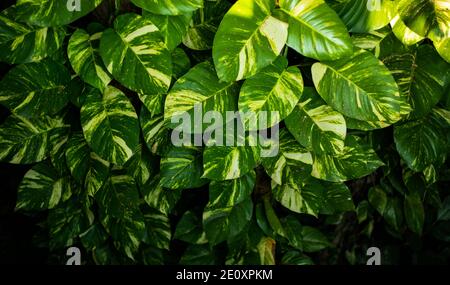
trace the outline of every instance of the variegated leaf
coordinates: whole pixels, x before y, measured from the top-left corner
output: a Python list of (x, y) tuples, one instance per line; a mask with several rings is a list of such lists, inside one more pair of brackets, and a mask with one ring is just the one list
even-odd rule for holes
[(449, 64), (450, 62), (450, 36), (448, 37), (443, 39), (439, 41), (434, 42), (434, 45), (436, 49), (442, 58), (446, 60)]
[(64, 66), (49, 59), (35, 63), (29, 63), (17, 66), (12, 69), (5, 75), (0, 83), (0, 103), (9, 109), (14, 113), (25, 117), (29, 117), (54, 114), (61, 110), (69, 101), (69, 91), (66, 89), (70, 81), (70, 76), (68, 71)]
[(365, 121), (381, 121), (389, 123), (394, 123), (400, 120), (409, 108), (406, 108), (407, 105), (406, 98), (400, 95), (399, 89), (393, 77), (389, 71), (375, 56), (368, 52), (363, 50), (358, 50), (352, 57), (332, 62), (315, 63), (312, 68), (312, 75), (314, 83), (318, 92), (327, 103), (336, 110), (345, 115), (352, 118)]
[(193, 147), (173, 147), (161, 160), (160, 170), (161, 168), (161, 178), (160, 185), (170, 189), (180, 189), (197, 188), (207, 183), (207, 181), (201, 178), (203, 171), (203, 167), (202, 154), (200, 149)]
[(337, 11), (340, 17), (347, 26), (350, 32), (363, 33), (379, 29), (387, 25), (394, 17), (396, 13), (396, 3), (391, 0), (347, 0), (349, 1), (344, 1), (335, 8)]
[(215, 34), (222, 19), (225, 14), (232, 5), (226, 0), (218, 0), (216, 1), (204, 1), (204, 7), (194, 12), (193, 19), (183, 40), (183, 44), (193, 50), (208, 50), (212, 48)]
[(396, 37), (404, 44), (409, 46), (417, 43), (424, 39), (425, 38), (415, 33), (414, 31), (410, 30), (400, 18), (401, 17), (397, 15), (397, 16), (393, 18), (390, 24), (392, 26), (392, 30)]
[(90, 220), (84, 208), (83, 201), (74, 195), (72, 198), (65, 202), (60, 204), (55, 208), (49, 211), (47, 222), (49, 229), (49, 246), (51, 250), (58, 250), (75, 245), (77, 239), (80, 234), (87, 230), (90, 224)]
[(126, 87), (139, 93), (148, 94), (155, 94), (164, 93), (168, 90), (171, 80), (172, 69), (171, 56), (169, 51), (164, 43), (164, 40), (156, 25), (152, 23), (149, 19), (132, 13), (118, 16), (114, 22), (114, 29), (108, 29), (103, 32), (100, 42), (100, 54), (108, 70), (113, 76), (117, 80)]
[(280, 53), (286, 42), (288, 25), (282, 21), (272, 16), (272, 12), (275, 7), (275, 0), (238, 0), (227, 13), (224, 17), (219, 27), (214, 40), (213, 49), (213, 57), (218, 76), (222, 81), (236, 81), (246, 78), (255, 74), (263, 68), (269, 65)]
[(351, 56), (353, 49), (348, 32), (344, 24), (333, 9), (332, 9), (322, 0), (279, 0), (280, 9), (289, 16), (289, 29), (287, 45), (305, 56), (321, 60), (336, 60), (342, 57)]
[(450, 20), (450, 10), (448, 1), (436, 0), (401, 0), (398, 4), (398, 12), (402, 20), (406, 25), (406, 26), (419, 35), (424, 37), (428, 37), (434, 40), (439, 40), (450, 36), (450, 28), (449, 24)]
[(142, 107), (139, 118), (142, 131), (144, 139), (150, 151), (154, 154), (162, 156), (171, 148), (172, 144), (171, 140), (170, 131), (164, 121), (163, 115), (157, 115), (152, 117), (150, 112), (144, 107)]
[(154, 247), (161, 249), (169, 250), (170, 243), (171, 239), (171, 227), (168, 216), (156, 210), (152, 209), (144, 213), (144, 218), (146, 226), (146, 233), (143, 238), (144, 242)]
[(66, 161), (72, 175), (79, 184), (84, 186), (88, 194), (92, 196), (99, 190), (108, 177), (110, 170), (110, 163), (100, 157), (94, 152), (92, 151), (81, 133), (76, 133), (69, 139), (65, 155)]
[(285, 120), (286, 125), (290, 132), (296, 139), (300, 143), (305, 147), (316, 152), (337, 153), (342, 152), (346, 135), (346, 122), (343, 115), (335, 111), (323, 101), (313, 88), (306, 88), (298, 104), (292, 113)]
[(273, 197), (285, 207), (294, 212), (309, 214), (317, 217), (320, 211), (325, 205), (324, 189), (315, 185), (310, 185), (306, 182), (310, 174), (289, 175), (282, 185), (277, 185), (272, 189)]
[(166, 215), (170, 214), (178, 201), (181, 197), (182, 190), (166, 189), (160, 185), (160, 175), (158, 174), (148, 180), (146, 184), (141, 187), (140, 188), (142, 194), (146, 203), (151, 207), (157, 210)]
[(391, 72), (396, 80), (404, 97), (407, 98), (413, 110), (410, 114), (409, 118), (419, 118), (425, 116), (437, 104), (444, 94), (450, 82), (450, 64), (441, 59), (435, 50), (429, 45), (424, 45), (413, 51), (397, 54), (390, 54), (385, 56), (382, 60), (386, 66)]
[(174, 236), (175, 239), (181, 240), (191, 244), (204, 244), (208, 242), (205, 234), (202, 228), (202, 220), (195, 213), (188, 209), (183, 215), (177, 225)]
[(447, 134), (450, 123), (450, 112), (443, 109), (434, 109), (431, 113), (422, 119), (411, 121), (405, 123), (394, 127), (394, 138), (397, 149), (400, 155), (410, 168), (415, 171), (421, 171), (430, 165), (441, 160), (445, 160), (445, 155), (448, 142)]
[(134, 178), (138, 186), (142, 186), (152, 177), (156, 174), (159, 169), (158, 165), (158, 161), (155, 156), (150, 153), (145, 145), (140, 144), (137, 148), (135, 154), (125, 163), (124, 167), (129, 175)]
[(85, 31), (81, 29), (77, 29), (72, 35), (69, 41), (67, 52), (70, 62), (75, 72), (86, 82), (99, 89), (103, 89), (110, 83), (111, 79), (97, 51), (93, 46), (92, 41), (96, 39), (96, 35), (91, 36)]
[(239, 178), (231, 180), (221, 181), (212, 181), (209, 186), (209, 202), (207, 206), (217, 208), (226, 208), (234, 206), (242, 202), (250, 197), (253, 191), (255, 185), (256, 179), (256, 175), (254, 171), (250, 171), (249, 173)]
[(133, 259), (139, 247), (141, 241), (144, 237), (146, 229), (143, 214), (139, 211), (139, 194), (134, 181), (130, 176), (124, 175), (114, 175), (109, 177), (104, 184), (96, 194), (95, 198), (99, 205), (100, 218), (103, 225), (108, 231), (114, 241), (115, 246), (130, 258)]
[(16, 164), (29, 164), (39, 162), (47, 158), (52, 150), (62, 142), (66, 142), (70, 126), (65, 124), (62, 118), (56, 117), (43, 116), (30, 119), (14, 115), (10, 115), (1, 126), (0, 131), (0, 160), (3, 161)]
[[(271, 114), (272, 111), (276, 115), (267, 115), (267, 125), (263, 127), (265, 129), (273, 126), (285, 118), (291, 113), (298, 101), (303, 91), (303, 80), (300, 71), (297, 67), (291, 67), (287, 68), (287, 60), (283, 57), (279, 57), (273, 64), (263, 69), (258, 73), (245, 81), (240, 91), (238, 107), (240, 112), (252, 114), (252, 116), (246, 116), (244, 122), (246, 129), (255, 130), (246, 123), (250, 122), (258, 122), (262, 114)], [(256, 126), (258, 130), (261, 126)]]
[(54, 208), (59, 203), (68, 199), (72, 194), (72, 188), (73, 186), (69, 176), (60, 177), (58, 173), (49, 162), (41, 162), (33, 167), (33, 168), (26, 173), (18, 189), (18, 193), (16, 209), (31, 211), (34, 210), (42, 210)]
[(143, 8), (143, 9), (156, 14), (165, 15), (178, 15), (188, 13), (194, 11), (199, 8), (203, 7), (203, 0), (132, 0), (132, 2), (139, 7)]
[(81, 0), (77, 1), (69, 0), (65, 1), (59, 0), (58, 1), (52, 0), (18, 0), (16, 4), (19, 17), (29, 23), (45, 27), (53, 26), (51, 27), (66, 25), (86, 15), (96, 8), (103, 0)]
[(149, 19), (157, 26), (164, 38), (164, 41), (169, 50), (172, 51), (183, 41), (183, 37), (186, 35), (190, 23), (192, 18), (192, 13), (187, 13), (179, 15), (160, 15), (151, 13), (144, 10), (143, 12), (143, 16)]
[(177, 79), (184, 75), (190, 70), (191, 66), (191, 61), (190, 59), (184, 50), (180, 48), (176, 48), (172, 53), (173, 71), (173, 76), (176, 80)]
[[(184, 119), (186, 113), (191, 121), (182, 123), (191, 126), (190, 133), (201, 133), (210, 125), (200, 121), (200, 124), (197, 124), (193, 113), (198, 112), (198, 116), (203, 116), (210, 111), (216, 111), (220, 113), (224, 119), (227, 111), (235, 111), (236, 107), (238, 88), (237, 84), (233, 83), (220, 82), (215, 72), (213, 65), (209, 62), (203, 62), (194, 67), (177, 81), (166, 98), (165, 107), (164, 118), (169, 122), (178, 117)], [(179, 125), (171, 122), (169, 126), (173, 128)], [(201, 107), (201, 111), (195, 108)], [(180, 121), (177, 118), (176, 123)]]
[(16, 9), (14, 5), (0, 13), (0, 60), (12, 64), (18, 64), (39, 61), (55, 53), (62, 46), (65, 35), (65, 31), (64, 28), (58, 27), (54, 28), (44, 27), (37, 27), (18, 21), (16, 17)]
[(256, 166), (259, 159), (259, 154), (256, 147), (245, 145), (243, 146), (212, 146), (206, 147), (203, 156), (203, 165), (204, 171), (202, 177), (217, 181), (229, 180), (241, 177), (251, 171)]
[(81, 120), (84, 136), (92, 150), (104, 159), (115, 164), (121, 165), (131, 158), (134, 153), (137, 149), (139, 142), (139, 124), (137, 116), (132, 105), (126, 96), (119, 90), (109, 85), (102, 94), (97, 90), (93, 90), (88, 94), (81, 111)]
[(336, 155), (313, 153), (313, 159), (312, 176), (322, 180), (333, 182), (340, 182), (360, 178), (370, 174), (384, 164), (378, 157), (374, 150), (370, 146), (363, 144), (359, 138), (355, 136), (347, 136), (344, 149), (342, 153)]
[(287, 181), (292, 176), (297, 176), (299, 172), (310, 172), (312, 161), (311, 153), (299, 144), (289, 132), (285, 129), (281, 129), (279, 135), (278, 146), (277, 144), (278, 154), (274, 157), (262, 157), (261, 161), (264, 168), (267, 173), (272, 179), (276, 183), (281, 185)]
[(250, 222), (253, 212), (253, 203), (250, 197), (236, 205), (225, 208), (217, 208), (208, 204), (203, 213), (203, 226), (208, 240), (211, 245), (216, 245), (223, 241), (236, 236), (243, 231), (246, 225)]

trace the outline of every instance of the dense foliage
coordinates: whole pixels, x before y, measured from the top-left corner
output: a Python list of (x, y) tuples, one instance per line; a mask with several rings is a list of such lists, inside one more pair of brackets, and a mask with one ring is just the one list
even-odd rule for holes
[[(382, 263), (448, 263), (450, 258), (450, 147), (450, 1), (446, 0), (99, 0), (64, 1), (46, 0), (19, 0), (0, 13), (0, 61), (9, 65), (0, 83), (0, 104), (8, 109), (8, 115), (0, 125), (0, 160), (6, 163), (27, 165), (27, 171), (18, 187), (15, 211), (34, 218), (41, 229), (35, 233), (35, 246), (48, 248), (49, 262), (64, 263), (66, 247), (76, 246), (82, 249), (84, 264), (366, 264), (366, 248), (377, 246), (382, 251)], [(279, 124), (278, 153), (272, 157), (261, 155), (263, 146), (174, 146), (170, 140), (174, 127), (170, 119), (181, 112), (192, 113), (197, 103), (203, 107), (202, 112), (217, 111), (225, 116), (226, 111), (279, 112), (268, 119), (269, 128)], [(195, 135), (205, 134), (207, 125), (196, 129)]]

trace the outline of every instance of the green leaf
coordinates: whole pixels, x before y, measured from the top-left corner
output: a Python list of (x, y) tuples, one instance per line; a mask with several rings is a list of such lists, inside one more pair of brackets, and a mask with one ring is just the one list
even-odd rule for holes
[(257, 122), (261, 115), (265, 113), (276, 112), (275, 116), (267, 115), (268, 123), (264, 128), (271, 127), (287, 117), (293, 110), (303, 92), (303, 79), (299, 69), (296, 67), (291, 67), (287, 68), (287, 60), (283, 57), (279, 57), (273, 64), (263, 69), (258, 73), (245, 81), (240, 91), (238, 107), (240, 112), (244, 114), (251, 112), (252, 116), (246, 116), (244, 123), (247, 129), (254, 129), (250, 126), (246, 126), (248, 122)]
[(142, 186), (152, 177), (157, 173), (157, 165), (158, 159), (149, 152), (145, 146), (140, 144), (137, 148), (135, 154), (125, 163), (124, 167), (129, 175), (137, 182), (138, 186)]
[[(188, 56), (184, 50), (180, 48), (176, 48), (172, 53), (173, 71), (173, 77), (177, 79), (179, 78), (185, 74), (190, 70), (191, 66), (190, 58)], [(162, 114), (162, 112), (164, 108), (162, 108), (161, 112)]]
[(52, 26), (60, 26), (68, 24), (86, 15), (95, 9), (103, 0), (79, 0), (79, 6), (74, 5), (75, 1), (65, 1), (43, 0), (18, 0), (16, 4), (19, 17), (29, 23), (45, 27)]
[(402, 116), (403, 107), (406, 103), (406, 99), (400, 95), (398, 87), (394, 79), (389, 71), (377, 58), (367, 51), (359, 50), (352, 57), (332, 62), (320, 63), (315, 63), (312, 67), (312, 72), (313, 80), (318, 92), (325, 101), (334, 109), (349, 117), (364, 121), (381, 121), (389, 123), (394, 123), (400, 120)]
[(29, 24), (18, 21), (16, 15), (16, 8), (13, 6), (4, 10), (0, 14), (0, 60), (12, 64), (18, 64), (39, 61), (53, 54), (62, 47), (64, 38), (66, 34), (63, 28), (36, 27)]
[(49, 212), (47, 222), (49, 226), (49, 234), (50, 238), (49, 243), (50, 249), (63, 249), (63, 248), (75, 245), (76, 238), (87, 229), (90, 224), (90, 222), (84, 211), (82, 202), (75, 198), (72, 198)]
[(435, 41), (434, 44), (435, 47), (438, 52), (442, 58), (446, 60), (449, 64), (450, 62), (450, 36), (448, 37), (443, 39), (439, 41)]
[(415, 233), (420, 234), (422, 233), (425, 217), (424, 209), (421, 198), (417, 192), (411, 194), (406, 194), (404, 202), (404, 212), (406, 223), (411, 230)]
[(444, 201), (442, 205), (439, 209), (437, 217), (437, 220), (442, 221), (449, 221), (450, 219), (450, 199), (448, 196)]
[(143, 239), (146, 243), (156, 248), (169, 250), (170, 243), (171, 239), (171, 230), (169, 220), (167, 216), (157, 211), (152, 210), (144, 214), (144, 218), (146, 225), (146, 234)]
[(234, 206), (244, 201), (249, 198), (253, 191), (255, 185), (256, 175), (254, 171), (252, 171), (240, 178), (232, 180), (222, 181), (212, 181), (209, 186), (209, 207), (220, 208), (225, 208)]
[(139, 93), (148, 94), (153, 94), (164, 93), (168, 90), (171, 80), (172, 68), (171, 55), (165, 44), (162, 36), (156, 25), (155, 25), (147, 18), (131, 13), (118, 16), (114, 22), (114, 29), (108, 29), (103, 32), (100, 42), (100, 54), (108, 71), (113, 75), (115, 79), (128, 88)]
[(398, 3), (398, 11), (401, 18), (406, 25), (413, 31), (419, 35), (425, 37), (427, 36), (434, 40), (450, 36), (450, 28), (448, 23), (450, 22), (450, 11), (448, 8), (448, 4), (446, 1), (432, 0), (403, 0)]
[(64, 123), (63, 119), (59, 117), (53, 117), (45, 116), (30, 119), (14, 115), (10, 115), (1, 126), (0, 131), (0, 160), (6, 162), (17, 164), (29, 164), (39, 162), (47, 158), (52, 150), (63, 141), (67, 141), (67, 135), (70, 127)]
[(180, 260), (180, 264), (185, 265), (217, 265), (217, 257), (216, 253), (211, 250), (209, 246), (205, 245), (190, 245), (186, 250)]
[(296, 139), (300, 143), (305, 147), (314, 151), (314, 152), (339, 153), (343, 151), (346, 134), (346, 122), (343, 116), (339, 113), (335, 111), (323, 101), (313, 88), (306, 88), (297, 105), (293, 112), (286, 118), (285, 123), (290, 132)]
[(181, 43), (188, 30), (188, 28), (192, 18), (192, 13), (188, 13), (179, 15), (159, 15), (148, 12), (144, 10), (143, 12), (143, 16), (149, 19), (157, 26), (164, 38), (164, 41), (168, 49), (172, 51)]
[(279, 5), (282, 11), (288, 15), (289, 19), (289, 29), (287, 45), (307, 57), (322, 60), (336, 60), (342, 57), (350, 56), (353, 49), (348, 32), (344, 24), (338, 16), (323, 0), (281, 0)]
[(149, 149), (152, 153), (164, 156), (165, 154), (170, 148), (172, 144), (170, 140), (170, 135), (169, 130), (165, 123), (163, 115), (159, 115), (152, 117), (150, 113), (144, 105), (141, 109), (139, 118), (142, 131), (144, 139)]
[(286, 265), (314, 265), (314, 263), (311, 259), (311, 258), (303, 254), (298, 251), (294, 251), (292, 250), (290, 251), (289, 251), (283, 255), (281, 260), (281, 264)]
[(203, 156), (203, 165), (204, 171), (202, 177), (218, 181), (234, 179), (241, 177), (249, 172), (256, 167), (259, 157), (256, 147), (246, 146), (236, 146), (232, 147), (222, 146), (212, 146), (210, 147), (206, 147)]
[(166, 157), (162, 157), (160, 166), (161, 172), (161, 180), (160, 184), (164, 187), (171, 189), (179, 189), (198, 188), (208, 182), (201, 178), (203, 171), (202, 153), (198, 148), (192, 147), (174, 147), (167, 153)]
[(194, 12), (192, 21), (189, 26), (187, 33), (183, 39), (183, 44), (189, 48), (195, 50), (210, 50), (213, 46), (213, 41), (219, 25), (223, 17), (231, 6), (229, 2), (225, 0), (219, 0), (215, 1), (205, 1), (203, 10), (202, 8)]
[(67, 90), (70, 80), (70, 76), (68, 70), (62, 65), (49, 59), (41, 62), (19, 65), (13, 68), (5, 75), (0, 83), (0, 103), (9, 109), (14, 113), (25, 117), (29, 117), (54, 114), (61, 110), (69, 101), (69, 91)]
[(67, 51), (70, 62), (75, 72), (86, 82), (99, 89), (103, 89), (110, 83), (111, 79), (99, 55), (91, 42), (95, 39), (82, 29), (77, 29), (72, 35), (69, 41)]
[[(191, 127), (191, 133), (198, 133), (203, 131), (209, 125), (200, 121), (200, 125), (196, 122), (195, 118), (198, 114), (202, 119), (206, 113), (210, 111), (218, 111), (224, 118), (227, 111), (232, 111), (236, 110), (236, 105), (238, 89), (235, 83), (220, 82), (215, 72), (214, 67), (210, 62), (204, 62), (195, 66), (186, 74), (179, 79), (172, 88), (166, 99), (164, 117), (168, 122), (171, 122), (170, 126), (173, 128), (177, 126), (178, 119), (174, 120), (176, 118), (181, 118), (186, 125)], [(195, 114), (196, 110), (196, 106), (201, 107), (201, 113)], [(184, 122), (184, 115), (189, 115), (190, 121)]]
[(47, 162), (41, 162), (33, 167), (32, 169), (27, 172), (19, 186), (16, 209), (29, 211), (50, 209), (53, 208), (61, 202), (59, 201), (66, 201), (72, 194), (72, 181), (70, 180), (70, 176), (60, 177), (59, 174), (51, 164)]
[(324, 190), (325, 206), (321, 209), (320, 214), (338, 214), (346, 212), (355, 210), (355, 206), (352, 199), (352, 194), (347, 186), (343, 183), (331, 183), (324, 181), (314, 181), (319, 184)]
[(184, 214), (178, 224), (175, 231), (174, 238), (180, 240), (193, 244), (203, 244), (207, 243), (206, 236), (202, 228), (202, 222), (200, 218), (195, 215), (192, 211), (188, 211), (184, 213)]
[(415, 33), (414, 31), (410, 30), (400, 18), (401, 17), (397, 15), (397, 16), (393, 18), (391, 22), (392, 30), (396, 37), (404, 44), (408, 46), (415, 44), (419, 42), (425, 38)]
[(355, 136), (347, 136), (344, 149), (342, 153), (336, 155), (313, 153), (313, 159), (312, 176), (324, 180), (332, 182), (342, 182), (363, 177), (373, 172), (384, 164), (378, 157), (374, 150), (367, 145), (361, 143), (361, 140)]
[(218, 76), (221, 80), (228, 81), (237, 81), (251, 76), (270, 64), (280, 53), (286, 42), (288, 25), (272, 16), (271, 14), (275, 6), (275, 0), (238, 0), (232, 7), (224, 17), (219, 27), (214, 40), (213, 49), (213, 57)]
[(408, 167), (415, 171), (421, 171), (430, 165), (440, 160), (445, 155), (447, 147), (447, 131), (445, 127), (450, 121), (450, 112), (442, 109), (435, 109), (427, 116), (419, 120), (410, 121), (394, 127), (394, 138), (397, 150), (402, 158), (407, 163)]
[(403, 221), (403, 212), (401, 200), (397, 197), (391, 199), (389, 199), (386, 205), (386, 208), (383, 214), (383, 216), (387, 223), (391, 226), (397, 231), (400, 231)]
[(260, 265), (275, 265), (275, 253), (276, 241), (273, 239), (269, 237), (263, 237), (260, 241), (257, 246), (257, 250), (259, 255), (260, 263)]
[(156, 175), (148, 180), (146, 184), (141, 187), (140, 188), (142, 194), (146, 203), (151, 207), (157, 210), (166, 215), (170, 214), (178, 201), (181, 197), (181, 190), (171, 190), (163, 188), (160, 184), (160, 175)]
[(251, 199), (247, 198), (241, 203), (225, 208), (219, 207), (212, 203), (207, 205), (203, 213), (203, 224), (207, 239), (212, 246), (235, 236), (242, 232), (251, 219), (253, 211), (253, 204)]
[(368, 200), (373, 207), (378, 211), (380, 215), (383, 215), (386, 209), (388, 202), (388, 198), (385, 191), (380, 187), (376, 186), (378, 187), (373, 187), (369, 189), (368, 196)]
[(337, 11), (340, 17), (347, 26), (350, 32), (363, 33), (379, 29), (387, 25), (395, 15), (396, 11), (396, 3), (391, 0), (370, 0), (366, 1), (360, 0), (351, 0), (347, 1), (340, 1), (344, 3), (338, 5)]
[(100, 215), (103, 226), (107, 229), (115, 242), (115, 246), (126, 254), (129, 258), (133, 259), (138, 249), (140, 242), (144, 236), (146, 227), (142, 213), (139, 210), (139, 194), (134, 181), (130, 176), (124, 175), (112, 175), (108, 179), (96, 194), (95, 198), (100, 207)]
[(266, 172), (272, 179), (276, 183), (281, 185), (282, 184), (293, 176), (297, 175), (297, 172), (301, 171), (305, 171), (309, 173), (312, 163), (312, 157), (310, 152), (299, 144), (286, 129), (281, 129), (279, 135), (278, 145), (275, 146), (278, 150), (278, 154), (273, 157), (262, 157), (261, 160), (263, 166)]
[(275, 186), (272, 190), (274, 198), (285, 207), (294, 212), (309, 214), (317, 217), (320, 211), (325, 205), (324, 190), (322, 186), (308, 178), (308, 176), (300, 174), (293, 173), (284, 184)]
[(306, 226), (304, 226), (301, 231), (303, 247), (304, 252), (316, 252), (331, 246), (331, 244), (327, 239), (323, 233), (316, 229), (312, 227)]
[(410, 114), (410, 118), (419, 118), (425, 116), (437, 104), (444, 94), (450, 81), (450, 64), (441, 59), (434, 49), (428, 45), (422, 45), (415, 51), (398, 54), (391, 54), (382, 59), (386, 66), (391, 71), (399, 86), (403, 97), (407, 98), (413, 110)]
[(199, 8), (203, 8), (203, 0), (132, 0), (132, 3), (148, 11), (156, 14), (167, 15), (176, 15), (185, 14), (194, 11)]
[(81, 121), (84, 135), (90, 147), (102, 158), (112, 163), (121, 165), (131, 158), (134, 153), (137, 149), (139, 142), (139, 124), (137, 116), (132, 105), (126, 96), (119, 90), (109, 85), (102, 94), (97, 89), (88, 94), (81, 111)]
[(302, 226), (298, 220), (292, 215), (288, 215), (283, 221), (283, 226), (289, 245), (301, 251), (303, 251), (303, 246), (301, 234)]

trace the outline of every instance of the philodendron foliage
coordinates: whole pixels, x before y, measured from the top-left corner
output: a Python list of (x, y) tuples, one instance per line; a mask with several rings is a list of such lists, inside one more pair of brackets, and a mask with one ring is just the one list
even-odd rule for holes
[[(420, 263), (430, 251), (450, 254), (450, 176), (448, 156), (450, 152), (450, 0), (119, 0), (19, 0), (0, 14), (0, 60), (8, 67), (0, 83), (0, 104), (9, 111), (0, 124), (0, 161), (30, 166), (18, 187), (16, 211), (39, 219), (36, 245), (48, 248), (50, 256), (63, 263), (66, 247), (77, 246), (84, 252), (82, 263), (111, 264), (365, 264), (367, 247), (378, 246), (384, 253), (383, 262), (400, 262), (389, 248), (404, 248), (410, 258)], [(269, 118), (269, 128), (278, 124), (277, 154), (270, 156), (261, 155), (261, 146), (174, 145), (171, 139), (174, 127), (171, 117), (182, 112), (192, 112), (200, 104), (204, 112), (215, 111), (225, 116), (226, 111), (277, 112), (277, 116)]]

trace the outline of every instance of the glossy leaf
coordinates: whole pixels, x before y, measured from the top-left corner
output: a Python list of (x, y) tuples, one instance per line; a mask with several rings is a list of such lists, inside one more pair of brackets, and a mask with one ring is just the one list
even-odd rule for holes
[(321, 60), (336, 60), (342, 57), (350, 56), (353, 49), (347, 29), (336, 13), (323, 0), (281, 0), (279, 5), (282, 11), (288, 15), (289, 31), (288, 36), (287, 45), (305, 56)]
[(218, 76), (221, 80), (228, 81), (237, 81), (251, 76), (270, 64), (280, 53), (286, 42), (288, 25), (270, 14), (275, 7), (275, 0), (238, 0), (231, 8), (224, 17), (219, 27), (214, 40), (213, 49), (213, 57)]
[(318, 92), (327, 103), (336, 110), (349, 117), (360, 120), (367, 121), (384, 121), (390, 123), (394, 123), (400, 120), (404, 112), (405, 98), (401, 96), (397, 85), (388, 69), (376, 59), (373, 55), (366, 51), (361, 50), (356, 52), (352, 57), (332, 62), (320, 63), (315, 63), (312, 68), (312, 74), (314, 82)]
[(99, 91), (95, 90), (88, 94), (81, 111), (81, 122), (83, 129), (84, 136), (91, 148), (102, 158), (115, 164), (121, 165), (131, 158), (133, 154), (137, 149), (139, 141), (139, 125), (137, 116), (133, 107), (127, 97), (120, 91), (113, 87), (109, 86), (105, 90), (102, 95)]
[(163, 37), (156, 25), (152, 23), (149, 19), (132, 13), (119, 16), (114, 22), (114, 29), (108, 29), (103, 32), (100, 42), (100, 54), (107, 69), (113, 76), (117, 80), (126, 87), (139, 93), (148, 94), (154, 94), (163, 93), (168, 90), (171, 80), (172, 69), (171, 56), (169, 51), (164, 43)]
[(315, 152), (338, 153), (342, 152), (344, 148), (344, 143), (346, 135), (346, 121), (340, 113), (335, 111), (323, 101), (314, 89), (310, 88), (306, 88), (298, 103), (292, 113), (286, 118), (285, 123), (291, 134), (295, 137), (298, 142), (308, 149), (314, 150)]
[(69, 91), (66, 89), (70, 81), (70, 76), (68, 70), (62, 65), (51, 60), (34, 63), (29, 63), (17, 66), (12, 69), (5, 75), (0, 83), (0, 103), (16, 114), (26, 117), (38, 116), (46, 114), (51, 115), (56, 113), (62, 109), (69, 101)]
[(71, 64), (75, 72), (86, 82), (99, 89), (104, 89), (109, 84), (111, 80), (110, 76), (106, 70), (100, 57), (92, 43), (93, 39), (88, 33), (81, 29), (77, 29), (72, 35), (69, 41), (67, 53)]
[(244, 122), (247, 130), (252, 128), (246, 125), (248, 121), (258, 121), (258, 118), (261, 118), (261, 113), (277, 112), (275, 116), (267, 116), (267, 125), (263, 128), (271, 127), (285, 118), (291, 113), (303, 92), (303, 79), (298, 67), (287, 67), (287, 60), (281, 56), (271, 65), (263, 69), (257, 74), (247, 79), (244, 83), (240, 91), (238, 107), (240, 112), (244, 113), (251, 112), (252, 116), (248, 116)]

